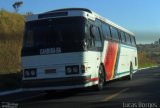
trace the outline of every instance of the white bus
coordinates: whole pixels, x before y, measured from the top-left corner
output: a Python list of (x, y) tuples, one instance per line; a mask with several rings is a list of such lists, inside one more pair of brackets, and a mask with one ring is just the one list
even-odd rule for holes
[(137, 71), (138, 67), (138, 61), (137, 54), (136, 41), (133, 33), (104, 18), (92, 11), (88, 9), (80, 8), (69, 8), (65, 9), (54, 10), (40, 14), (28, 16), (26, 20), (24, 38), (22, 52), (22, 60), (23, 76), (22, 81), (23, 89), (28, 90), (51, 90), (68, 89), (86, 87), (93, 86), (100, 90), (103, 89), (105, 82), (118, 78), (126, 76), (128, 79), (132, 79), (132, 75)]

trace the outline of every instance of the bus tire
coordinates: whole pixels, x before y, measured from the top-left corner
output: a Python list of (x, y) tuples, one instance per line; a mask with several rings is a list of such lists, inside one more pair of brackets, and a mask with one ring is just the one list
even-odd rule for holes
[(94, 87), (96, 91), (100, 91), (103, 90), (105, 83), (105, 75), (104, 70), (102, 64), (99, 68), (98, 75), (98, 84), (94, 86), (96, 87)]
[(132, 80), (133, 78), (133, 67), (131, 62), (130, 69), (130, 74), (125, 78), (128, 80)]

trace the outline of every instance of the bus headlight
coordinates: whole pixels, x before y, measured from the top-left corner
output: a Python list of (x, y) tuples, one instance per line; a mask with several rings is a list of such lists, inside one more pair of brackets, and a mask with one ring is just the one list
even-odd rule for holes
[(65, 68), (66, 71), (66, 74), (78, 74), (79, 72), (79, 66), (78, 65), (75, 65), (71, 66), (66, 66), (66, 70)]
[(26, 77), (30, 76), (30, 74), (29, 70), (25, 70), (24, 73), (25, 78)]
[(66, 66), (66, 74), (71, 74), (72, 72), (72, 68), (68, 66), (67, 68)]
[(30, 72), (31, 76), (36, 76), (36, 70), (32, 69)]
[(79, 67), (77, 66), (73, 66), (72, 69), (73, 73), (78, 73), (79, 71)]
[(24, 77), (36, 77), (36, 69), (24, 69)]

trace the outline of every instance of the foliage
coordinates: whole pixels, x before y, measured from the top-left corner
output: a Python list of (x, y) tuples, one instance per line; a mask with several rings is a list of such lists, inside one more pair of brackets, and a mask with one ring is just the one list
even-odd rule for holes
[(16, 2), (12, 5), (16, 12), (17, 13), (20, 7), (23, 3), (22, 1), (17, 1), (19, 2)]
[(157, 65), (157, 64), (152, 58), (151, 60), (151, 56), (150, 58), (148, 54), (147, 56), (147, 53), (140, 51), (138, 53), (138, 58), (139, 68), (149, 67)]
[(11, 13), (4, 10), (0, 10), (0, 73), (9, 72), (15, 72), (20, 71), (20, 56), (22, 40), (24, 28), (24, 16), (15, 13)]
[(148, 58), (152, 60), (150, 61), (154, 61), (157, 65), (159, 64), (160, 66), (160, 45), (154, 44), (141, 44), (136, 47), (138, 47), (138, 51), (141, 52), (145, 53), (145, 56), (146, 54)]

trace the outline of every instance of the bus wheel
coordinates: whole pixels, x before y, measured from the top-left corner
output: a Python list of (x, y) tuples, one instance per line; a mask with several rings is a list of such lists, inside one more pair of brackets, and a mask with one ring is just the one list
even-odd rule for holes
[(125, 78), (128, 80), (132, 80), (133, 78), (133, 67), (131, 63), (130, 68), (130, 75), (129, 75)]
[(103, 90), (105, 82), (105, 74), (102, 66), (100, 66), (98, 74), (98, 83), (95, 87), (95, 91), (96, 90), (100, 91)]

